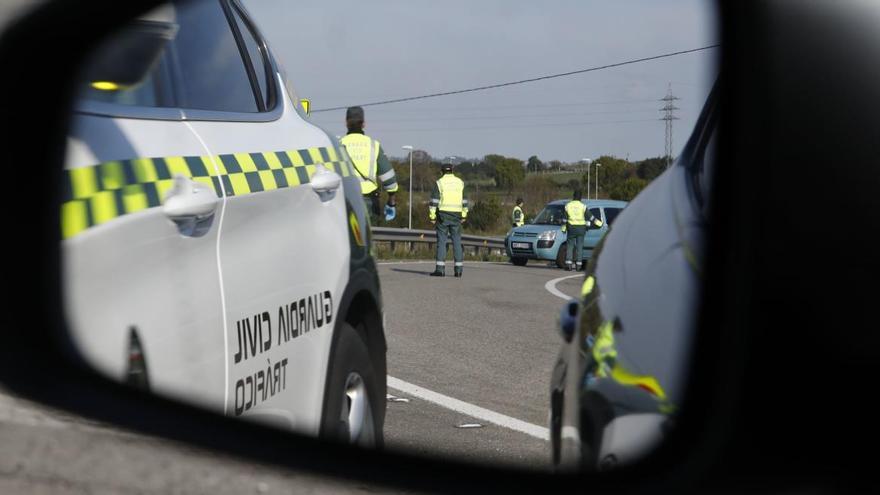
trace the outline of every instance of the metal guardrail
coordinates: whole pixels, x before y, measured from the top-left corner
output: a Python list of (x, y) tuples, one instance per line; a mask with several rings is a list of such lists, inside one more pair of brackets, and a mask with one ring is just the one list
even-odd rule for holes
[[(413, 243), (421, 243), (436, 244), (437, 240), (436, 231), (432, 230), (405, 229), (381, 227), (375, 227), (371, 228), (373, 242), (390, 242), (393, 250), (396, 243), (409, 243), (411, 250)], [(503, 254), (505, 247), (504, 239), (497, 237), (487, 237), (462, 234), (462, 245), (465, 249), (470, 248), (476, 252), (483, 249), (490, 253), (494, 251), (498, 254)]]

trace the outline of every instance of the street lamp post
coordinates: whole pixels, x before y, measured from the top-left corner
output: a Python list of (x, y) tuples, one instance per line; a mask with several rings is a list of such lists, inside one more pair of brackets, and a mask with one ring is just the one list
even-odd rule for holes
[(585, 199), (589, 200), (590, 178), (590, 176), (591, 160), (587, 158), (584, 158), (580, 161), (587, 164), (588, 179), (587, 184), (587, 188), (586, 194), (587, 192), (587, 198)]
[(409, 171), (409, 185), (408, 208), (408, 221), (409, 229), (412, 230), (412, 184), (413, 180), (412, 175), (412, 155), (413, 147), (409, 145), (406, 145), (401, 148), (409, 151), (410, 164)]
[(599, 179), (599, 168), (602, 164), (596, 163), (596, 176), (597, 174), (596, 183), (596, 193), (594, 199), (598, 199)]

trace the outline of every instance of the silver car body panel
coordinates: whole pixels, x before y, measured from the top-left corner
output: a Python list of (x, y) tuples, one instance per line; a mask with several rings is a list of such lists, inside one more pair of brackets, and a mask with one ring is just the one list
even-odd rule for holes
[(599, 469), (605, 469), (625, 465), (637, 460), (650, 449), (658, 445), (663, 437), (662, 424), (667, 419), (665, 415), (659, 414), (646, 413), (620, 416), (614, 419), (605, 427), (598, 457)]
[(688, 258), (688, 251), (698, 256), (701, 249), (696, 210), (690, 204), (686, 168), (678, 164), (662, 174), (635, 198), (619, 215), (614, 226), (614, 234), (607, 237), (596, 267), (596, 281), (601, 290), (599, 305), (605, 320), (619, 318), (623, 330), (614, 334), (619, 358), (633, 373), (654, 376), (674, 404), (680, 402), (692, 338), (699, 274)]

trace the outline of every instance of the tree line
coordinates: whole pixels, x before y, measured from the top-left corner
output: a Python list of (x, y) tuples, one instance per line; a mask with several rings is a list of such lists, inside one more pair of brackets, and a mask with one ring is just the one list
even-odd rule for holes
[[(550, 200), (570, 198), (573, 189), (578, 188), (586, 192), (588, 179), (584, 164), (566, 163), (555, 160), (544, 162), (534, 155), (525, 160), (496, 154), (489, 154), (478, 160), (464, 161), (455, 167), (455, 174), (464, 180), (466, 195), (472, 203), (467, 226), (470, 230), (490, 234), (504, 233), (509, 227), (510, 212), (517, 197), (523, 197), (527, 218), (533, 218)], [(601, 164), (599, 171), (599, 198), (630, 201), (652, 180), (666, 169), (665, 157), (656, 157), (632, 162), (610, 155), (603, 155), (592, 162), (590, 178), (590, 196), (595, 197), (597, 163)], [(391, 159), (400, 187), (400, 205), (398, 218), (387, 225), (397, 227), (406, 227), (408, 223), (406, 207), (410, 179), (412, 179), (413, 197), (413, 228), (431, 228), (425, 213), (431, 189), (439, 176), (443, 162), (432, 157), (424, 151), (414, 151), (411, 178), (409, 159)]]

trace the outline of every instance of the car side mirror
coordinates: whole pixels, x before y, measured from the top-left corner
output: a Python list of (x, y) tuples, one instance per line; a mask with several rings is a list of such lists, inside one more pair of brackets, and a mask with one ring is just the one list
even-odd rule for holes
[(574, 333), (578, 319), (580, 303), (579, 300), (573, 299), (564, 304), (560, 311), (558, 328), (561, 335), (565, 342), (570, 342)]
[(178, 26), (174, 21), (173, 11), (168, 6), (154, 10), (150, 15), (134, 20), (115, 35), (113, 43), (108, 43), (98, 50), (85, 69), (84, 78), (95, 89), (103, 91), (114, 91), (133, 87), (143, 82), (158, 62), (168, 42), (176, 36)]

